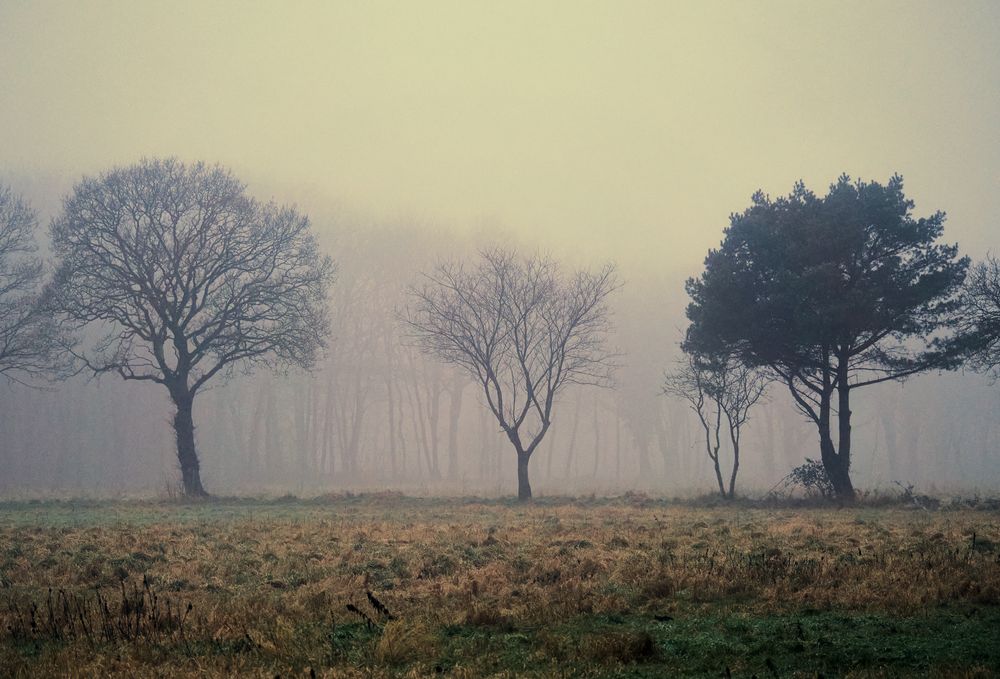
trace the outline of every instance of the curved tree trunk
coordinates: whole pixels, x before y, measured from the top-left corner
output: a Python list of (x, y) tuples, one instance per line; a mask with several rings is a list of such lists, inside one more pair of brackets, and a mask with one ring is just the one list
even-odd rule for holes
[[(713, 425), (706, 419), (700, 410), (696, 411), (704, 430), (705, 436), (705, 443), (707, 454), (712, 462), (720, 494), (722, 498), (727, 498), (727, 494), (722, 472), (719, 458), (721, 445), (720, 434), (722, 414), (723, 410), (720, 402), (716, 401), (716, 409), (714, 427), (713, 433)], [(714, 442), (711, 438), (714, 432)]]
[(727, 495), (720, 463), (717, 451), (716, 457), (712, 458), (713, 465), (721, 498), (727, 498)]
[[(850, 437), (849, 410), (846, 411), (847, 423), (843, 422), (844, 412), (839, 415), (841, 420), (839, 430), (840, 442), (842, 449), (839, 454), (832, 438), (831, 429), (830, 408), (828, 404), (821, 404), (821, 411), (819, 427), (821, 458), (824, 468), (838, 498), (844, 500), (850, 501), (854, 499), (854, 489), (849, 474)], [(843, 447), (846, 441), (846, 456)]]
[(740, 464), (740, 438), (739, 429), (734, 429), (731, 425), (730, 433), (733, 450), (733, 464), (729, 481), (727, 498), (734, 499), (735, 495), (735, 487)]
[(173, 422), (176, 436), (178, 458), (182, 476), (184, 494), (188, 497), (207, 497), (208, 493), (204, 489), (200, 477), (200, 466), (195, 445), (193, 415), (193, 395), (189, 393), (175, 393), (172, 389), (172, 396), (177, 409)]

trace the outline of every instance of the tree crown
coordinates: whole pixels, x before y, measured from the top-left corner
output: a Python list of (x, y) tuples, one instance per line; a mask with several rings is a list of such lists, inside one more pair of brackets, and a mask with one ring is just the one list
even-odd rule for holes
[(985, 260), (975, 265), (968, 276), (963, 292), (963, 304), (960, 325), (960, 343), (970, 358), (972, 367), (983, 372), (991, 372), (994, 378), (1000, 379), (1000, 260), (989, 254)]
[(703, 275), (686, 282), (691, 301), (686, 312), (691, 322), (685, 346), (702, 352), (733, 351), (748, 364), (778, 367), (784, 376), (805, 376), (828, 365), (831, 356), (839, 357), (851, 371), (853, 386), (904, 376), (929, 367), (954, 365), (956, 354), (942, 350), (940, 331), (954, 325), (960, 289), (969, 261), (957, 256), (957, 245), (939, 244), (945, 216), (941, 211), (923, 219), (912, 217), (913, 202), (904, 196), (902, 178), (896, 175), (886, 184), (858, 181), (842, 176), (821, 199), (799, 182), (790, 195), (774, 200), (758, 191), (746, 212), (732, 215), (721, 246), (708, 252)]
[(496, 248), (483, 250), (478, 266), (468, 268), (460, 263), (444, 263), (427, 276), (427, 284), (410, 292), (413, 302), (405, 319), (418, 345), (427, 352), (464, 369), (482, 388), (488, 405), (509, 438), (518, 438), (521, 426), (530, 419), (534, 424), (526, 449), (533, 450), (550, 424), (553, 400), (568, 384), (609, 384), (613, 358), (604, 345), (610, 326), (607, 298), (617, 285), (611, 264), (595, 273), (581, 271), (565, 278), (551, 259), (540, 257), (521, 258), (511, 251)]
[(12, 381), (25, 383), (36, 378), (64, 374), (69, 367), (62, 354), (59, 329), (40, 301), (39, 294), (43, 272), (43, 263), (36, 255), (34, 233), (37, 226), (37, 218), (33, 209), (7, 187), (0, 186), (0, 373)]
[(332, 260), (320, 253), (306, 218), (293, 208), (260, 203), (246, 194), (244, 185), (223, 168), (168, 160), (147, 160), (91, 178), (84, 178), (64, 202), (62, 214), (50, 227), (57, 265), (51, 296), (56, 307), (73, 327), (101, 325), (106, 335), (79, 356), (94, 373), (116, 372), (126, 379), (149, 380), (170, 385), (181, 382), (193, 392), (213, 376), (237, 366), (311, 366), (328, 330), (326, 292), (332, 276)]

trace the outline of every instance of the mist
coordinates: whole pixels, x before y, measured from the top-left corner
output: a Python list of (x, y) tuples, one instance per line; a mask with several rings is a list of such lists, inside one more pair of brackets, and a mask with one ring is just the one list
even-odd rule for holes
[(14, 677), (840, 677), (1000, 677), (1000, 79), (1000, 3), (995, 0), (180, 0), (0, 0), (0, 675)]
[[(622, 284), (610, 301), (619, 366), (610, 388), (569, 388), (556, 403), (551, 429), (530, 463), (536, 495), (650, 493), (687, 497), (713, 491), (713, 479), (696, 418), (684, 404), (662, 394), (663, 376), (681, 354), (687, 277), (700, 275), (707, 250), (719, 244), (730, 214), (745, 209), (756, 190), (783, 195), (800, 179), (819, 192), (843, 173), (880, 182), (899, 172), (919, 215), (947, 211), (944, 239), (977, 262), (1000, 243), (996, 216), (1000, 210), (1000, 46), (1000, 11), (993, 3), (832, 3), (686, 4), (376, 3), (157, 5), (132, 3), (33, 4), (5, 2), (0, 10), (0, 178), (40, 213), (38, 243), (47, 251), (46, 228), (79, 178), (147, 157), (173, 156), (229, 166), (254, 196), (298, 206), (338, 269), (330, 292), (331, 338), (315, 370), (238, 375), (199, 396), (195, 430), (206, 485), (218, 494), (318, 494), (392, 490), (415, 494), (510, 495), (514, 490), (516, 460), (474, 383), (418, 350), (400, 320), (410, 287), (443, 258), (473, 258), (478, 248), (495, 244), (550, 256), (572, 270), (615, 262)], [(155, 385), (129, 384), (112, 375), (28, 387), (11, 381), (0, 388), (0, 496), (176, 495), (177, 461), (168, 398)], [(940, 494), (994, 493), (1000, 483), (1000, 389), (985, 376), (962, 371), (926, 374), (860, 391), (855, 405), (853, 474), (860, 488), (893, 490), (897, 483)], [(747, 423), (739, 485), (742, 493), (764, 494), (817, 450), (815, 431), (777, 383)]]
[[(494, 229), (462, 234), (424, 222), (340, 219), (335, 208), (310, 208), (323, 228), (322, 247), (337, 259), (336, 280), (331, 289), (332, 337), (315, 370), (237, 375), (199, 395), (195, 428), (205, 484), (218, 494), (313, 495), (394, 490), (411, 494), (504, 496), (514, 492), (516, 460), (476, 384), (460, 372), (420, 352), (400, 319), (410, 291), (439, 260), (475, 258), (477, 249), (500, 242), (530, 251), (541, 246), (515, 234)], [(686, 497), (712, 493), (713, 477), (698, 421), (687, 405), (662, 393), (664, 375), (679, 358), (685, 317), (684, 273), (650, 271), (639, 266), (621, 267), (622, 287), (612, 295), (613, 347), (619, 357), (613, 385), (607, 388), (572, 387), (557, 400), (551, 430), (530, 463), (536, 495), (649, 493)], [(112, 374), (93, 379), (83, 375), (39, 388), (11, 383), (4, 386), (0, 491), (7, 497), (180, 495), (169, 397), (156, 385), (129, 383)], [(898, 484), (938, 494), (992, 493), (1000, 481), (996, 453), (1000, 439), (1000, 392), (987, 376), (963, 371), (926, 374), (864, 390), (856, 406), (854, 475), (860, 488), (894, 492)], [(752, 413), (745, 436), (739, 486), (742, 493), (764, 495), (806, 458), (818, 458), (815, 429), (795, 408), (782, 384), (771, 384), (766, 401)], [(25, 181), (20, 184), (55, 211), (61, 187)], [(590, 266), (595, 261), (579, 253), (564, 258), (569, 265)]]

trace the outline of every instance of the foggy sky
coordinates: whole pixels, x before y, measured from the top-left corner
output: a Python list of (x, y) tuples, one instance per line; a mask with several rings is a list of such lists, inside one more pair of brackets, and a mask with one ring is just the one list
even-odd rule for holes
[[(44, 227), (78, 178), (153, 155), (229, 165), (254, 196), (298, 203), (341, 268), (331, 296), (335, 319), (330, 354), (314, 375), (281, 380), (264, 374), (220, 388), (199, 405), (201, 467), (212, 490), (357, 488), (430, 483), (419, 467), (426, 418), (419, 403), (444, 384), (434, 363), (412, 356), (390, 320), (416, 270), (437, 258), (471, 252), (472, 244), (513, 238), (521, 248), (536, 246), (573, 265), (616, 260), (625, 286), (614, 305), (623, 364), (618, 389), (566, 396), (531, 474), (540, 493), (645, 488), (687, 493), (712, 488), (697, 430), (683, 406), (658, 396), (662, 371), (675, 356), (686, 302), (682, 280), (701, 271), (706, 250), (718, 244), (730, 213), (745, 210), (755, 190), (785, 195), (799, 178), (820, 194), (841, 173), (881, 182), (900, 172), (918, 217), (946, 210), (945, 239), (976, 259), (1000, 248), (1000, 7), (998, 2), (357, 2), (35, 2), (0, 0), (0, 179), (36, 205)], [(50, 391), (0, 389), (0, 405), (12, 416), (0, 419), (0, 494), (45, 489), (162, 489), (174, 481), (176, 462), (164, 393), (111, 379), (98, 382), (69, 381)], [(891, 488), (897, 479), (937, 490), (997, 488), (998, 389), (977, 375), (927, 375), (865, 391), (857, 406), (854, 472), (863, 487)], [(779, 389), (750, 425), (740, 486), (764, 491), (815, 450), (815, 436)], [(500, 491), (513, 481), (513, 460), (472, 389), (454, 403), (461, 456), (451, 492)], [(352, 453), (361, 459), (361, 472), (344, 476), (349, 419), (360, 408), (369, 413)], [(368, 332), (388, 337), (389, 368), (363, 360), (375, 345)], [(385, 459), (398, 443), (403, 470), (387, 476)], [(398, 413), (398, 433), (385, 424), (385, 411)]]
[(799, 177), (820, 193), (841, 172), (881, 181), (900, 171), (920, 215), (947, 210), (946, 238), (977, 258), (1000, 241), (1000, 4), (993, 2), (393, 2), (0, 2), (0, 177), (20, 191), (32, 176), (58, 176), (67, 189), (80, 176), (153, 154), (228, 164), (258, 194), (297, 203), (314, 214), (323, 208), (377, 220), (408, 218), (461, 230), (508, 229), (561, 256), (613, 258), (625, 265), (697, 274), (707, 248), (718, 243), (729, 213), (745, 208), (754, 189), (786, 194)]

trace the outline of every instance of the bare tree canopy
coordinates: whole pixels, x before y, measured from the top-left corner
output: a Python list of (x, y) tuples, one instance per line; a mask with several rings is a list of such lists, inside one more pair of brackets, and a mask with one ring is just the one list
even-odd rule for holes
[(0, 186), (0, 372), (9, 379), (19, 382), (56, 372), (67, 366), (59, 349), (57, 328), (39, 302), (39, 291), (44, 265), (35, 255), (36, 249), (34, 234), (37, 224), (36, 215), (30, 206), (4, 186)]
[(1000, 378), (1000, 261), (991, 255), (971, 269), (964, 286), (961, 322), (961, 333), (963, 340), (967, 345), (971, 356), (970, 365), (977, 370), (992, 373), (994, 377)]
[(333, 269), (331, 260), (319, 252), (307, 218), (292, 208), (260, 203), (246, 194), (244, 185), (223, 168), (168, 160), (148, 160), (81, 181), (64, 204), (62, 215), (52, 223), (51, 232), (57, 267), (51, 295), (57, 309), (77, 329), (96, 326), (102, 338), (76, 355), (93, 374), (116, 373), (128, 380), (144, 380), (166, 385), (177, 408), (175, 426), (185, 494), (204, 495), (194, 443), (192, 409), (194, 396), (211, 378), (237, 368), (311, 366), (328, 332), (327, 291)]
[(565, 278), (553, 260), (538, 256), (523, 258), (509, 250), (497, 248), (480, 251), (480, 261), (472, 268), (456, 262), (440, 264), (427, 278), (426, 284), (411, 291), (412, 303), (405, 318), (422, 350), (465, 370), (480, 387), (487, 405), (518, 455), (518, 497), (525, 500), (531, 497), (527, 463), (550, 427), (556, 396), (569, 384), (609, 386), (614, 365), (605, 341), (611, 328), (607, 298), (618, 285), (612, 264), (594, 273), (581, 271)]

